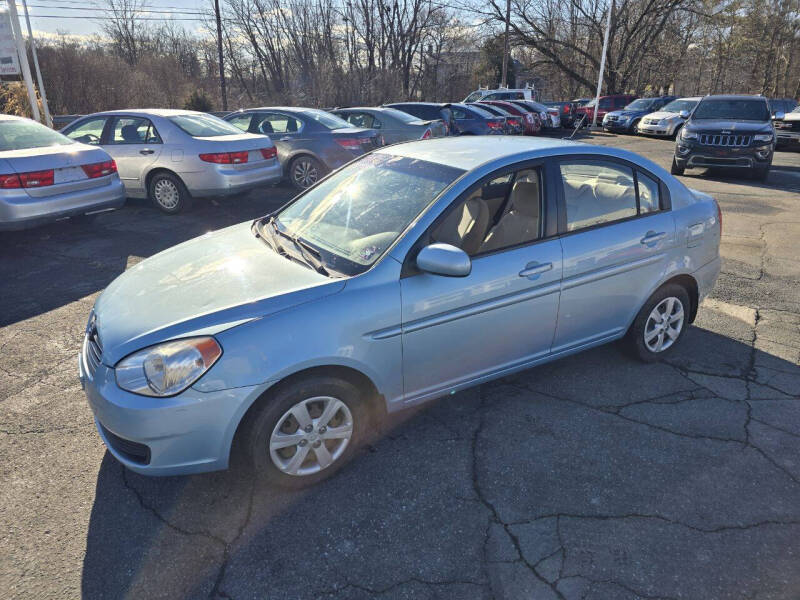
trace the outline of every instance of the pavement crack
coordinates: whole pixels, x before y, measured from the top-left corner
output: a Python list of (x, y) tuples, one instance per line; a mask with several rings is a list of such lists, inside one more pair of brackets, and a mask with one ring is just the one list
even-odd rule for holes
[(209, 599), (213, 600), (220, 598), (231, 600), (233, 598), (221, 588), (230, 562), (233, 546), (240, 540), (249, 524), (252, 517), (255, 492), (255, 479), (251, 478), (247, 507), (245, 515), (240, 524), (234, 537), (224, 546), (223, 555), (214, 585), (209, 594)]

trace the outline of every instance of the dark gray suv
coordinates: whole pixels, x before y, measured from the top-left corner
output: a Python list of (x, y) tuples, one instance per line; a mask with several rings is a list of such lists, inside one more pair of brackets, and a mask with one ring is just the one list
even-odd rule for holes
[(681, 117), (688, 118), (677, 139), (671, 170), (671, 174), (682, 175), (686, 168), (730, 167), (744, 169), (755, 179), (763, 181), (767, 179), (775, 147), (775, 132), (767, 99), (760, 96), (734, 95), (705, 96), (690, 114), (682, 112)]

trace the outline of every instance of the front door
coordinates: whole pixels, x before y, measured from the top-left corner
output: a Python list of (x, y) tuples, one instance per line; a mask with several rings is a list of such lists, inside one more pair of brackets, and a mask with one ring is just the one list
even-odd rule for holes
[(472, 258), (472, 272), (463, 279), (413, 271), (401, 280), (404, 391), (407, 402), (443, 394), (462, 384), (519, 367), (547, 354), (552, 342), (557, 314), (562, 262), (560, 239), (545, 237), (545, 188), (538, 166), (492, 177), (466, 193), (438, 220), (420, 243), (449, 243), (466, 251)]
[(132, 116), (115, 116), (112, 120), (108, 133), (108, 138), (104, 140), (103, 147), (116, 162), (119, 175), (129, 194), (139, 196), (146, 194), (145, 183), (145, 174), (149, 166), (157, 160), (163, 148), (162, 140), (149, 119)]
[(564, 269), (557, 329), (552, 352), (565, 351), (618, 336), (624, 332), (666, 268), (668, 251), (676, 244), (675, 224), (657, 178), (624, 163), (593, 159), (587, 160), (564, 159), (560, 164), (566, 221), (563, 239)]

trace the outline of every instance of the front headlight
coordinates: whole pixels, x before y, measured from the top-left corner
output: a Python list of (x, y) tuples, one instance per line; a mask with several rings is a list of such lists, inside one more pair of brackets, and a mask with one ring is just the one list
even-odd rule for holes
[(170, 396), (180, 393), (191, 385), (205, 373), (218, 359), (222, 353), (222, 349), (213, 337), (198, 337), (163, 343), (138, 351), (121, 360), (115, 367), (116, 381), (121, 388), (134, 393), (149, 396)]
[(768, 134), (757, 134), (753, 136), (753, 140), (756, 142), (770, 142), (774, 139), (771, 133)]
[(684, 128), (681, 132), (681, 139), (686, 140), (693, 140), (698, 138), (698, 134), (694, 132), (692, 132)]

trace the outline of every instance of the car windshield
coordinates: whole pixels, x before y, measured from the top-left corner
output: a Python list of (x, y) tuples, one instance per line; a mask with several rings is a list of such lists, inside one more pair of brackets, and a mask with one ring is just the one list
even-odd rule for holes
[(73, 144), (76, 142), (57, 132), (52, 130), (45, 126), (31, 121), (10, 119), (0, 121), (0, 151), (6, 151)]
[(313, 109), (300, 111), (303, 117), (317, 122), (328, 129), (332, 130), (353, 127), (353, 125), (344, 120), (339, 117), (325, 111)]
[(690, 111), (694, 109), (698, 102), (697, 100), (678, 99), (671, 102), (664, 106), (660, 111), (666, 112), (679, 113), (682, 111)]
[(692, 116), (693, 120), (708, 120), (712, 119), (729, 120), (768, 121), (771, 117), (766, 101), (759, 99), (704, 99), (699, 103)]
[(168, 118), (175, 125), (190, 136), (199, 138), (206, 137), (214, 137), (230, 135), (238, 135), (243, 134), (241, 130), (229, 123), (212, 115), (192, 114), (169, 116)]
[(656, 101), (653, 99), (637, 99), (629, 104), (624, 108), (627, 110), (647, 110), (651, 108)]
[(468, 103), (477, 101), (481, 99), (483, 97), (484, 93), (481, 91), (475, 91), (467, 96), (464, 100), (464, 103)]
[(299, 238), (318, 249), (327, 266), (336, 271), (349, 275), (359, 274), (374, 263), (416, 217), (449, 185), (464, 172), (460, 169), (413, 158), (377, 153), (368, 155), (338, 171), (303, 195), (276, 215), (276, 224), (285, 233)]

